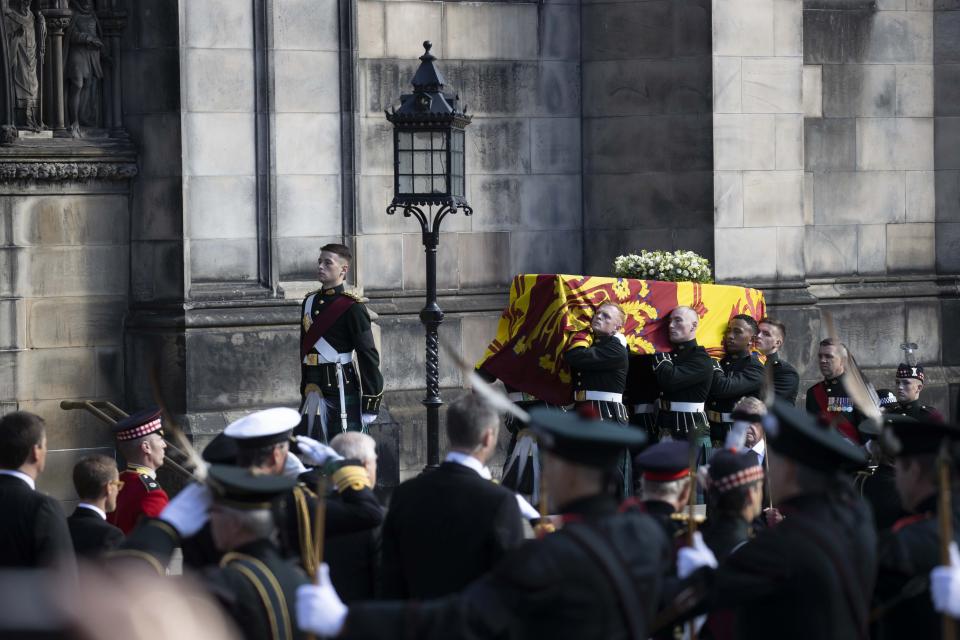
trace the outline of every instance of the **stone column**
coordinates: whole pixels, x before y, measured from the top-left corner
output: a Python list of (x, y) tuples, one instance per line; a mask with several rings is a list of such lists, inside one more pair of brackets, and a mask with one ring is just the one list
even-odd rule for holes
[(52, 127), (55, 137), (64, 137), (68, 136), (65, 126), (65, 105), (63, 83), (64, 76), (63, 57), (63, 38), (65, 30), (69, 27), (72, 13), (69, 9), (61, 8), (43, 10), (50, 40), (50, 46), (48, 57), (50, 63), (47, 67), (51, 76), (50, 114), (52, 119), (48, 124)]
[(802, 0), (715, 0), (713, 4), (713, 131), (716, 280), (732, 279), (757, 283), (804, 278), (804, 180), (802, 74), (803, 32)]
[(109, 72), (105, 75), (104, 102), (106, 106), (104, 122), (104, 128), (109, 130), (111, 137), (127, 137), (123, 124), (122, 93), (122, 57), (120, 39), (127, 21), (127, 13), (120, 11), (111, 11), (98, 14), (103, 33), (110, 52)]

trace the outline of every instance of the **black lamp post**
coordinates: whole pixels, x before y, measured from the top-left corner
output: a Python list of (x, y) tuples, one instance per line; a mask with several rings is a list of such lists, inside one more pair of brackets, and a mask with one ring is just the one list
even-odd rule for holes
[(412, 81), (414, 93), (402, 95), (399, 108), (387, 110), (386, 117), (394, 126), (394, 197), (386, 212), (391, 215), (401, 210), (405, 217), (415, 217), (420, 224), (426, 259), (426, 304), (419, 315), (426, 332), (426, 393), (423, 403), (427, 410), (427, 468), (439, 466), (439, 408), (442, 404), (439, 392), (439, 354), (438, 329), (445, 315), (437, 303), (436, 260), (440, 225), (447, 214), (461, 211), (468, 216), (473, 213), (465, 198), (465, 127), (473, 118), (457, 108), (458, 94), (444, 92), (444, 77), (434, 65), (435, 57), (430, 52), (432, 44), (426, 40), (420, 66)]

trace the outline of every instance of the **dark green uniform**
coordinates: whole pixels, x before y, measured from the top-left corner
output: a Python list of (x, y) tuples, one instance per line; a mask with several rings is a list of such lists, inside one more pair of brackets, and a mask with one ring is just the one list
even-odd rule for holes
[[(628, 363), (628, 352), (621, 336), (595, 336), (590, 347), (576, 347), (565, 352), (563, 356), (570, 367), (573, 381), (573, 398), (575, 406), (592, 405), (601, 419), (627, 425), (628, 417), (622, 398), (626, 383)], [(633, 476), (631, 456), (625, 449), (618, 464), (618, 495), (622, 498), (633, 494)]]
[(755, 353), (726, 355), (719, 363), (721, 370), (714, 371), (709, 397), (706, 407), (711, 430), (711, 439), (715, 447), (722, 447), (733, 420), (730, 415), (739, 399), (745, 396), (760, 397), (764, 376), (764, 369)]
[(641, 627), (635, 637), (646, 638), (649, 623), (660, 594), (662, 580), (670, 561), (669, 545), (659, 526), (650, 517), (633, 511), (617, 515), (617, 503), (609, 497), (597, 496), (577, 501), (564, 509), (566, 523), (563, 528), (539, 541), (531, 541), (505, 557), (492, 572), (470, 585), (458, 595), (412, 605), (397, 603), (368, 603), (351, 605), (341, 638), (416, 638), (423, 640), (492, 639), (619, 640), (628, 638), (622, 606), (605, 572), (570, 532), (577, 528), (588, 528), (603, 537), (613, 548), (636, 592), (636, 601), (631, 603)]
[(630, 355), (627, 377), (625, 402), (630, 416), (630, 423), (645, 430), (651, 443), (656, 442), (660, 436), (656, 427), (656, 416), (660, 393), (653, 370), (653, 354), (648, 354)]
[[(295, 600), (297, 587), (307, 582), (306, 576), (291, 563), (282, 559), (276, 547), (269, 540), (259, 539), (242, 546), (224, 555), (219, 565), (206, 568), (202, 573), (202, 578), (212, 594), (216, 597), (247, 640), (281, 640), (306, 637), (297, 628)], [(160, 520), (148, 520), (131, 534), (122, 550), (114, 553), (113, 557), (140, 557), (159, 570), (167, 565), (175, 548), (180, 545), (180, 537), (172, 527)]]
[(736, 612), (735, 637), (742, 640), (777, 638), (781, 640), (866, 640), (870, 595), (876, 578), (876, 538), (869, 512), (863, 502), (848, 489), (841, 495), (811, 494), (794, 497), (777, 506), (786, 518), (776, 526), (763, 531), (755, 538), (732, 553), (716, 571), (702, 569), (680, 584), (702, 590), (707, 596), (698, 611), (728, 608)]
[(654, 363), (654, 374), (661, 393), (662, 401), (661, 409), (657, 417), (657, 422), (661, 436), (668, 435), (677, 440), (687, 440), (689, 432), (694, 431), (699, 439), (709, 441), (709, 429), (703, 405), (707, 400), (712, 382), (713, 370), (713, 360), (695, 340), (676, 345), (669, 359), (662, 354), (658, 354)]
[[(617, 336), (595, 336), (591, 347), (579, 346), (565, 352), (564, 357), (571, 370), (573, 384), (574, 404), (591, 403), (596, 406), (602, 419), (627, 423), (627, 414), (621, 399), (625, 388), (628, 363), (628, 353), (625, 345)], [(598, 400), (591, 397), (592, 392), (615, 396), (617, 400)]]
[[(349, 430), (362, 430), (361, 414), (374, 414), (378, 412), (383, 390), (383, 379), (379, 369), (380, 359), (374, 341), (369, 316), (363, 303), (341, 286), (314, 291), (305, 298), (301, 306), (301, 344), (305, 341), (310, 326), (321, 319), (324, 312), (341, 296), (352, 298), (352, 303), (321, 336), (346, 363), (341, 363), (344, 386), (345, 405)], [(296, 432), (325, 442), (342, 431), (340, 397), (337, 375), (337, 365), (312, 345), (308, 345), (311, 351), (301, 359), (301, 396), (305, 402), (308, 392), (319, 391), (325, 403), (327, 429), (326, 438), (316, 422), (311, 433), (307, 433), (307, 420), (303, 422)], [(349, 361), (349, 354), (355, 350), (359, 376)]]
[(907, 416), (917, 420), (924, 421), (945, 422), (943, 416), (936, 408), (923, 404), (919, 399), (914, 401), (906, 403), (900, 403), (888, 409), (888, 413), (893, 413)]
[(779, 352), (766, 355), (766, 360), (764, 367), (773, 369), (773, 379), (775, 394), (782, 399), (790, 403), (795, 403), (798, 394), (800, 378), (796, 369), (788, 362), (780, 358)]
[(704, 541), (713, 552), (717, 559), (721, 563), (736, 550), (745, 544), (750, 539), (752, 530), (751, 523), (734, 514), (723, 514), (718, 516), (713, 516), (705, 522), (702, 528), (702, 533)]
[[(881, 608), (882, 614), (878, 622), (878, 640), (909, 638), (937, 639), (941, 637), (941, 615), (934, 610), (929, 589), (929, 574), (935, 566), (940, 565), (937, 508), (937, 495), (934, 494), (917, 507), (915, 514), (904, 517), (880, 537), (878, 554), (879, 568), (875, 605)], [(955, 506), (953, 522), (955, 540), (960, 544), (960, 520)]]

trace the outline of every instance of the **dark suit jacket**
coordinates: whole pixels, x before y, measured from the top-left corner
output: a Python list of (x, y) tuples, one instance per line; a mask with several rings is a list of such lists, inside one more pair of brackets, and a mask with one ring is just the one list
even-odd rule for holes
[(124, 535), (119, 528), (109, 523), (93, 510), (78, 506), (67, 520), (69, 531), (73, 541), (73, 545), (77, 555), (89, 558), (94, 558), (105, 552), (116, 548), (124, 541)]
[(0, 512), (4, 513), (0, 521), (0, 567), (50, 567), (56, 565), (70, 567), (74, 564), (74, 550), (65, 517), (58, 501), (31, 488), (20, 478), (0, 474)]
[(390, 599), (429, 599), (456, 592), (491, 569), (509, 549), (519, 546), (523, 540), (522, 523), (515, 495), (508, 490), (480, 477), (474, 470), (455, 463), (445, 462), (435, 470), (424, 473), (399, 485), (394, 493), (383, 528), (382, 580), (384, 597)]

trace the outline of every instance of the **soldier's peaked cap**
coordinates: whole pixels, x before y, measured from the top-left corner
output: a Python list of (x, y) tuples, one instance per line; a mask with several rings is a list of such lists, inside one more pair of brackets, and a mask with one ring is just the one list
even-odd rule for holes
[(246, 468), (229, 465), (211, 465), (208, 471), (207, 483), (216, 503), (242, 510), (269, 509), (274, 498), (292, 489), (297, 482), (296, 478), (267, 474), (256, 474)]
[(689, 459), (690, 449), (688, 443), (684, 441), (665, 441), (653, 445), (635, 457), (635, 464), (642, 469), (643, 478), (649, 481), (658, 482), (667, 482), (680, 479), (689, 475)]
[(960, 440), (960, 426), (927, 420), (896, 419), (886, 421), (882, 441), (885, 450), (896, 457), (937, 453), (946, 437), (953, 445)]
[(600, 468), (612, 468), (616, 463), (625, 448), (642, 446), (646, 441), (646, 435), (640, 430), (611, 422), (585, 419), (574, 413), (566, 413), (558, 410), (540, 407), (530, 411), (530, 424), (537, 436), (541, 447), (568, 461), (585, 466)]
[(117, 422), (113, 429), (115, 438), (119, 441), (128, 441), (138, 439), (162, 430), (161, 410), (157, 408), (150, 408), (135, 413)]
[(767, 443), (771, 449), (785, 457), (811, 468), (827, 471), (864, 466), (867, 461), (865, 452), (842, 437), (833, 429), (820, 426), (814, 416), (780, 399), (776, 399), (770, 412), (764, 419), (764, 428)]
[(300, 422), (301, 416), (297, 411), (287, 408), (273, 408), (252, 413), (231, 423), (225, 428), (223, 433), (227, 436), (235, 439), (240, 449), (254, 449), (285, 441), (289, 438), (293, 430)]

